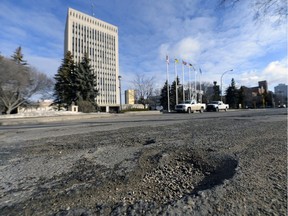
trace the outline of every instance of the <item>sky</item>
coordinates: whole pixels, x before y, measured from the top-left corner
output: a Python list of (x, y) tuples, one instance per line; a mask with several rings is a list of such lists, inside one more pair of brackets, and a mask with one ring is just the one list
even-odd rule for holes
[[(274, 87), (281, 83), (288, 84), (287, 75), (287, 20), (278, 23), (277, 17), (267, 16), (260, 20), (253, 19), (255, 12), (253, 1), (242, 0), (235, 5), (219, 5), (220, 0), (109, 0), (103, 1), (85, 0), (0, 0), (0, 23), (1, 27), (0, 42), (0, 54), (9, 58), (20, 45), (25, 58), (24, 59), (32, 66), (52, 77), (56, 74), (64, 55), (64, 33), (67, 11), (69, 7), (88, 14), (118, 27), (119, 33), (119, 70), (122, 77), (121, 85), (123, 90), (131, 89), (137, 73), (148, 78), (154, 77), (155, 89), (162, 89), (167, 78), (166, 56), (169, 56), (170, 63), (168, 67), (169, 83), (175, 79), (175, 71), (174, 58), (179, 59), (180, 63), (175, 65), (182, 84), (182, 61), (192, 64), (195, 68), (197, 81), (212, 83), (216, 81), (220, 85), (222, 76), (223, 89), (227, 88), (234, 77), (237, 87), (244, 86), (253, 87), (258, 85), (258, 81), (267, 80), (269, 89), (274, 91)], [(195, 73), (184, 66), (184, 83), (195, 81)], [(202, 74), (198, 73), (201, 67)]]

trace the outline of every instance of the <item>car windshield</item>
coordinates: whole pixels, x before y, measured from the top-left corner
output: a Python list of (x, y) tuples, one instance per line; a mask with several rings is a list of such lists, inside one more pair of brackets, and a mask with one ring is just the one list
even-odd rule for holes
[(218, 104), (218, 101), (212, 101), (211, 104)]
[(191, 104), (191, 100), (187, 100), (182, 103), (186, 104)]

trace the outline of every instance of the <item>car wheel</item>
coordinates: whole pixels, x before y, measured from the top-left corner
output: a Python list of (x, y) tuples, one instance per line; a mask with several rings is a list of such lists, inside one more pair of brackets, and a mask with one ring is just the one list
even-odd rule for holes
[(188, 108), (187, 113), (190, 114), (191, 112), (191, 108)]
[(204, 111), (204, 110), (201, 106), (200, 113), (203, 113)]
[(217, 106), (215, 110), (217, 112), (219, 112), (219, 108)]
[(227, 106), (225, 109), (225, 112), (227, 112), (228, 108), (227, 110)]

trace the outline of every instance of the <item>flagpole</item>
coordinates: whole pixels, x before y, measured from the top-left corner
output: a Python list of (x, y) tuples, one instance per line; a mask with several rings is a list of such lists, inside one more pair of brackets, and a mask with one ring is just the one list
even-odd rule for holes
[(199, 89), (200, 95), (200, 103), (202, 103), (202, 98), (201, 85), (201, 81), (202, 71), (200, 67), (199, 70), (200, 73), (199, 76), (199, 81), (200, 85)]
[(195, 85), (194, 88), (195, 95), (194, 95), (196, 102), (197, 100), (197, 89), (196, 76), (197, 72), (195, 68), (193, 66), (194, 72), (195, 73), (194, 76), (195, 76), (194, 79), (195, 84), (193, 85)]
[(190, 77), (191, 69), (190, 71), (191, 66), (189, 64), (188, 71), (188, 82), (189, 96), (189, 100), (191, 100), (191, 82)]
[(182, 82), (183, 96), (183, 103), (185, 101), (185, 97), (184, 84), (184, 63), (182, 60)]
[(174, 62), (175, 70), (175, 77), (176, 75), (175, 81), (176, 79), (175, 83), (176, 93), (175, 91), (176, 97), (176, 106), (178, 103), (178, 90), (177, 77), (178, 77), (177, 68), (176, 64), (178, 60), (176, 58)]
[(170, 105), (169, 90), (169, 58), (170, 57), (166, 56), (166, 72), (167, 86), (167, 104), (168, 102), (167, 107), (169, 113), (170, 111)]

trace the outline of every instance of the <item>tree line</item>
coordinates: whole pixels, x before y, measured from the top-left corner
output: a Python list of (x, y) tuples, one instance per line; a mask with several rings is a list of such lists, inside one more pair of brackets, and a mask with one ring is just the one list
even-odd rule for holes
[[(93, 112), (98, 110), (96, 99), (99, 94), (97, 87), (96, 77), (87, 54), (86, 53), (80, 63), (75, 63), (72, 55), (70, 51), (66, 53), (59, 68), (53, 79), (48, 77), (31, 66), (24, 59), (21, 47), (18, 47), (10, 58), (5, 57), (0, 55), (0, 111), (7, 114), (13, 113), (19, 106), (23, 106), (31, 104), (31, 98), (36, 95), (42, 95), (42, 97), (49, 97), (53, 96), (54, 100), (52, 105), (56, 106), (58, 110), (65, 109), (74, 104), (77, 105), (80, 112)], [(147, 104), (151, 106), (160, 103), (164, 110), (168, 110), (168, 94), (167, 90), (169, 89), (169, 102), (170, 106), (169, 110), (173, 110), (177, 102), (181, 102), (184, 99), (191, 99), (191, 93), (192, 89), (183, 89), (184, 85), (180, 83), (179, 77), (170, 84), (166, 81), (160, 91), (154, 91), (154, 77), (146, 77), (143, 75), (136, 74), (136, 78), (132, 81), (136, 92), (136, 102), (146, 107)], [(203, 93), (194, 95), (193, 98), (204, 103), (216, 100), (221, 100), (221, 92), (217, 82), (209, 83), (206, 82), (198, 83), (190, 85), (195, 89), (202, 89)], [(239, 103), (243, 109), (247, 101), (245, 94), (245, 87), (237, 88), (233, 78), (230, 85), (226, 90), (224, 98), (231, 108), (239, 108)], [(254, 101), (254, 107), (263, 105), (264, 107), (268, 103), (273, 104), (269, 99), (273, 96), (269, 96), (267, 92), (263, 92), (260, 96), (262, 101)]]
[[(233, 109), (244, 108), (258, 108), (270, 106), (272, 107), (274, 106), (273, 101), (274, 96), (273, 96), (272, 92), (267, 92), (267, 90), (262, 89), (262, 93), (259, 89), (257, 92), (254, 92), (249, 88), (242, 86), (239, 89), (236, 85), (233, 77), (230, 84), (222, 94), (219, 86), (215, 80), (213, 84), (206, 82), (201, 84), (197, 82), (196, 88), (200, 90), (200, 84), (203, 91), (203, 93), (192, 96), (196, 101), (204, 103), (208, 103), (212, 101), (218, 101), (222, 100), (229, 105), (229, 107)], [(167, 82), (167, 80), (161, 90), (160, 97), (160, 102), (164, 110), (168, 110), (168, 96), (167, 89), (169, 89), (169, 98), (170, 110), (174, 110), (176, 103), (176, 80), (174, 80), (170, 86)], [(181, 87), (178, 88), (178, 100), (179, 102), (183, 101), (183, 91), (185, 95), (185, 99), (193, 99), (189, 97), (189, 89), (183, 90), (183, 86), (180, 82), (177, 76), (177, 85)], [(191, 88), (195, 88), (193, 84)]]
[(33, 98), (40, 95), (42, 98), (54, 96), (53, 104), (59, 109), (66, 109), (73, 104), (78, 105), (80, 112), (92, 112), (97, 110), (96, 98), (98, 94), (98, 90), (96, 87), (96, 77), (91, 66), (90, 60), (86, 54), (80, 63), (76, 64), (73, 60), (73, 56), (69, 51), (66, 53), (61, 65), (53, 79), (50, 78), (45, 74), (30, 66), (24, 58), (21, 47), (18, 47), (10, 58), (0, 55), (0, 112), (6, 114), (16, 113), (19, 106), (30, 106), (33, 102)]

